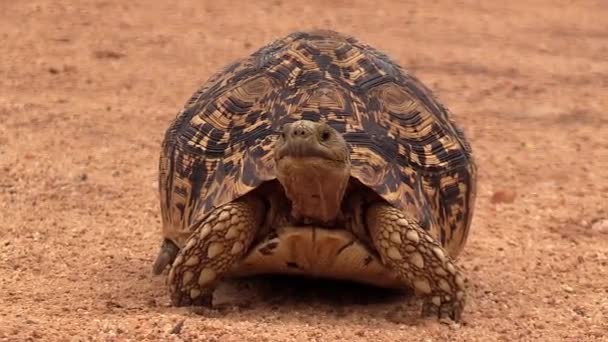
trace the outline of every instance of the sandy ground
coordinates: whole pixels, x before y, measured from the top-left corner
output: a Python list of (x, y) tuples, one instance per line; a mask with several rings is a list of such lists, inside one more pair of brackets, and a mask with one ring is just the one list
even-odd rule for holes
[[(285, 1), (237, 2), (209, 1), (0, 1), (0, 340), (90, 340), (317, 341), (608, 341), (608, 25), (608, 7), (605, 1), (512, 0), (508, 5), (473, 1)], [(242, 282), (228, 282), (217, 291), (218, 309), (201, 311), (170, 307), (163, 277), (152, 277), (151, 268), (159, 243), (160, 226), (156, 177), (160, 141), (167, 126), (191, 93), (216, 69), (295, 29), (321, 26), (351, 33), (387, 52), (433, 88), (469, 134), (479, 165), (479, 196), (470, 240), (460, 261), (469, 278), (470, 298), (461, 325), (448, 325), (418, 318), (420, 302), (411, 297), (348, 284), (265, 278)]]

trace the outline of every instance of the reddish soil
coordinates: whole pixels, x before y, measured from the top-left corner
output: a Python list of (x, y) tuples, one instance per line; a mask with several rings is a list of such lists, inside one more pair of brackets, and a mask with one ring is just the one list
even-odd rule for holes
[[(604, 0), (568, 2), (559, 0), (467, 1), (284, 1), (236, 2), (206, 1), (30, 1), (0, 2), (0, 275), (0, 340), (93, 340), (320, 341), (608, 341), (608, 30), (608, 6)], [(160, 220), (156, 179), (160, 141), (167, 126), (188, 97), (212, 72), (262, 45), (293, 30), (313, 27), (329, 28), (350, 33), (388, 53), (433, 89), (469, 135), (479, 166), (479, 192), (470, 241), (459, 260), (469, 279), (469, 300), (461, 324), (444, 324), (432, 319), (419, 319), (419, 300), (354, 285), (284, 279), (256, 279), (244, 282), (226, 282), (217, 293), (218, 309), (197, 311), (170, 306), (163, 277), (153, 277), (150, 270), (160, 242)]]

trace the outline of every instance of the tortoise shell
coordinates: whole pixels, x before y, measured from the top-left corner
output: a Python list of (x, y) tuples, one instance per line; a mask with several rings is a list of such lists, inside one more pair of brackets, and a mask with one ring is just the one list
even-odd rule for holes
[(273, 144), (283, 124), (301, 119), (326, 122), (343, 135), (351, 150), (352, 176), (396, 207), (416, 215), (424, 229), (431, 230), (453, 257), (459, 254), (467, 239), (475, 194), (475, 167), (469, 146), (462, 132), (451, 120), (449, 112), (436, 100), (427, 88), (384, 54), (350, 36), (332, 31), (309, 31), (293, 33), (262, 48), (246, 58), (236, 61), (211, 77), (200, 90), (193, 95), (167, 131), (163, 142), (160, 163), (160, 192), (164, 236), (180, 246), (184, 243), (190, 223), (205, 216), (214, 208), (229, 202), (276, 178), (273, 156)]

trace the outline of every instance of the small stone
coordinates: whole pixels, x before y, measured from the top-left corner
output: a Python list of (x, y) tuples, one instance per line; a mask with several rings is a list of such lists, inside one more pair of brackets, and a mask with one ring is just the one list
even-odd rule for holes
[(573, 293), (574, 291), (575, 290), (571, 287), (567, 285), (563, 285), (562, 287), (565, 292), (569, 293)]
[(584, 308), (581, 306), (577, 306), (573, 308), (573, 312), (580, 316), (585, 317), (586, 317), (586, 313)]
[(552, 306), (558, 304), (558, 302), (555, 298), (551, 297), (549, 298), (544, 298), (543, 301), (545, 303)]
[(460, 329), (461, 325), (460, 323), (456, 323), (451, 321), (448, 324), (449, 328), (453, 330), (457, 330)]
[(582, 255), (578, 255), (580, 256), (577, 256), (577, 262), (580, 263), (584, 263), (585, 261), (584, 257)]
[(490, 201), (495, 204), (502, 203), (513, 203), (516, 197), (516, 195), (515, 191), (504, 189), (506, 190), (501, 190), (495, 191), (491, 197)]
[(591, 230), (595, 232), (600, 233), (608, 234), (608, 219), (598, 219), (591, 223)]
[(98, 59), (118, 59), (122, 58), (126, 56), (127, 55), (123, 53), (110, 50), (97, 50), (93, 52), (93, 56)]
[(534, 324), (533, 322), (533, 327), (536, 329), (542, 330), (546, 328), (546, 327), (543, 323), (539, 322), (535, 322)]
[(171, 329), (170, 334), (175, 334), (179, 335), (181, 333), (185, 320), (179, 320), (176, 325)]
[(107, 301), (106, 302), (106, 307), (109, 308), (123, 308), (123, 306), (121, 304), (111, 300)]

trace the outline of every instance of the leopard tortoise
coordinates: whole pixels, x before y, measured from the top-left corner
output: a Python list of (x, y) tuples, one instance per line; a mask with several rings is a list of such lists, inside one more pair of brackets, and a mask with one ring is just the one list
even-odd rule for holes
[(170, 265), (167, 282), (172, 303), (177, 306), (210, 305), (213, 289), (223, 277), (269, 273), (292, 274), (352, 280), (389, 288), (413, 288), (416, 294), (423, 297), (422, 315), (459, 320), (465, 303), (466, 292), (464, 276), (454, 261), (464, 247), (469, 231), (475, 199), (476, 170), (469, 145), (444, 108), (425, 86), (382, 53), (349, 35), (327, 30), (313, 30), (293, 33), (261, 48), (250, 56), (235, 62), (214, 75), (190, 99), (166, 132), (160, 157), (159, 178), (163, 241), (152, 271), (157, 275)]

